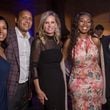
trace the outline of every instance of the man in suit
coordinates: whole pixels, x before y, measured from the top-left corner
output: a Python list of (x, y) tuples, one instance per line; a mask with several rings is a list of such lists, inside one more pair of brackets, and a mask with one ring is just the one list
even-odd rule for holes
[(102, 63), (103, 64), (102, 67), (103, 65), (102, 70), (105, 75), (105, 95), (107, 100), (106, 104), (103, 105), (103, 110), (110, 110), (110, 35), (108, 36), (103, 36), (101, 39), (103, 54), (102, 53), (103, 57), (102, 60), (103, 58)]
[(15, 19), (16, 26), (15, 27), (15, 28), (10, 30), (8, 34), (7, 43), (8, 41), (8, 46), (6, 51), (6, 55), (9, 62), (10, 62), (11, 66), (8, 82), (8, 110), (27, 110), (28, 103), (29, 87), (29, 79), (30, 75), (29, 72), (30, 54), (30, 49), (32, 41), (33, 38), (30, 35), (28, 31), (31, 29), (32, 25), (32, 15), (30, 11), (26, 10), (21, 10), (23, 11), (20, 11)]

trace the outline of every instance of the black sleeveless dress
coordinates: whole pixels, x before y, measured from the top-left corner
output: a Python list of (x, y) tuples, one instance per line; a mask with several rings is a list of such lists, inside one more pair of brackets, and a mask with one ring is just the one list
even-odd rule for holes
[(56, 42), (52, 39), (48, 39), (47, 44), (45, 45), (40, 44), (40, 46), (37, 45), (36, 48), (39, 47), (41, 48), (40, 53), (38, 49), (36, 49), (37, 53), (36, 54), (40, 56), (35, 58), (38, 58), (37, 68), (40, 87), (45, 93), (48, 99), (49, 100), (45, 101), (44, 108), (44, 110), (65, 110), (65, 88), (63, 75), (62, 71), (60, 67), (60, 63), (62, 58), (62, 55), (60, 46), (56, 44)]

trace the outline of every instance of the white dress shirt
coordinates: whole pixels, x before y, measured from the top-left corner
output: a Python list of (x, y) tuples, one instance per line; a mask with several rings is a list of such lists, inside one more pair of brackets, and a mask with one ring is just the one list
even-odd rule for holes
[(29, 32), (26, 33), (26, 37), (24, 37), (20, 31), (16, 26), (15, 29), (17, 36), (18, 44), (19, 52), (20, 66), (20, 72), (19, 83), (26, 83), (24, 82), (28, 81), (29, 71), (29, 64), (30, 60), (29, 62), (30, 58), (30, 45), (29, 40), (30, 36)]

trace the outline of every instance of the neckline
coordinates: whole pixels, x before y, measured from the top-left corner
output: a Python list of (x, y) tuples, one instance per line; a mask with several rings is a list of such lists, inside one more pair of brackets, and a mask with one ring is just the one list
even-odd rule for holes
[(81, 41), (85, 41), (89, 39), (91, 37), (89, 36), (84, 38), (79, 37), (78, 39)]
[(54, 36), (46, 36), (46, 39), (49, 40), (54, 40)]
[(0, 59), (2, 59), (6, 61), (8, 60), (0, 55)]

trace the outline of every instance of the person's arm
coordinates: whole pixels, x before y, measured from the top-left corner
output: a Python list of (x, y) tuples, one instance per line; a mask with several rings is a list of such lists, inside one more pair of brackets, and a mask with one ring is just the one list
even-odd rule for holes
[(65, 41), (62, 51), (63, 55), (63, 59), (66, 60), (68, 52), (66, 51), (68, 51), (68, 47), (70, 42), (70, 38), (69, 38)]
[(43, 105), (44, 103), (44, 101), (47, 100), (46, 94), (44, 93), (40, 87), (39, 81), (39, 77), (37, 67), (38, 69), (38, 64), (40, 56), (41, 50), (41, 42), (38, 38), (37, 40), (35, 39), (32, 44), (31, 51), (31, 65), (30, 63), (31, 67), (30, 65), (31, 69), (31, 73), (35, 88), (35, 90), (37, 94), (38, 98), (41, 102)]
[[(70, 43), (70, 38), (68, 38), (65, 42), (62, 50), (63, 56), (61, 64), (61, 68), (64, 74), (66, 74), (67, 78), (67, 83), (68, 83), (71, 72), (72, 67), (73, 65), (72, 66), (72, 62), (71, 58), (68, 58), (68, 54), (70, 54), (68, 52), (70, 51), (68, 51)], [(70, 57), (70, 56), (69, 55), (69, 57)]]
[(35, 90), (37, 94), (38, 98), (43, 105), (45, 102), (45, 100), (49, 100), (48, 99), (46, 95), (42, 90), (40, 87), (39, 83), (39, 79), (37, 78), (38, 79), (34, 79), (34, 82)]
[(92, 39), (94, 43), (97, 47), (99, 52), (99, 58), (98, 61), (99, 59), (99, 64), (101, 64), (100, 56), (101, 46), (100, 39), (96, 38), (93, 37)]

